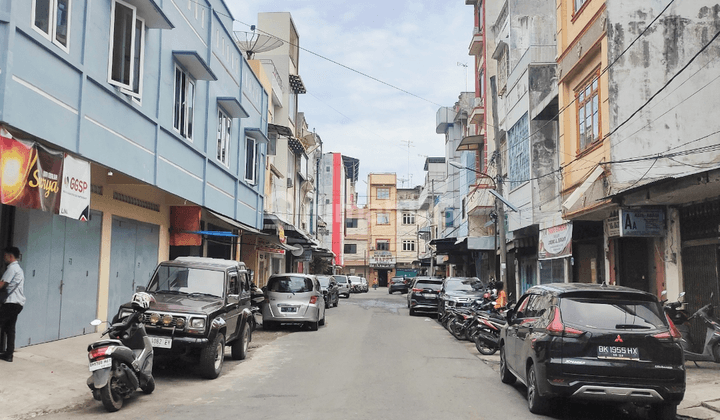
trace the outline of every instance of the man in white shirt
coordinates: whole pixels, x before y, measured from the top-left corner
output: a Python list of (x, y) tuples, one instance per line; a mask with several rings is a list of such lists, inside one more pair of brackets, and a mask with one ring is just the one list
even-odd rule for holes
[[(5, 352), (0, 354), (0, 359), (10, 362), (13, 362), (13, 357), (15, 337), (15, 326), (19, 312), (21, 312), (26, 301), (24, 294), (24, 273), (17, 260), (20, 256), (19, 248), (10, 246), (4, 249), (4, 260), (7, 265), (6, 271), (0, 280), (0, 290), (7, 293), (7, 297), (0, 307), (0, 329), (7, 343)], [(0, 344), (3, 341), (0, 336)]]

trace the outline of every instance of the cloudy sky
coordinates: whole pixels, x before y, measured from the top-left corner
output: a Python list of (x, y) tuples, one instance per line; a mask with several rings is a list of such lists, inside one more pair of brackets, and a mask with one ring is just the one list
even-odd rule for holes
[[(461, 0), (374, 0), (352, 1), (322, 0), (225, 0), (235, 18), (235, 31), (250, 31), (249, 25), (256, 24), (258, 12), (290, 12), (299, 34), (301, 49), (299, 73), (308, 92), (299, 96), (299, 111), (304, 112), (310, 129), (315, 129), (324, 142), (324, 151), (341, 153), (360, 160), (360, 180), (366, 180), (369, 172), (396, 172), (401, 186), (409, 187), (422, 184), (425, 176), (423, 169), (425, 156), (444, 156), (444, 137), (435, 133), (435, 118), (439, 106), (452, 106), (462, 91), (473, 90), (472, 73), (473, 64), (468, 52), (473, 26), (473, 9)], [(325, 57), (357, 71), (352, 71), (318, 56)], [(359, 193), (363, 196), (365, 183), (359, 182)], [(381, 81), (373, 80), (357, 73), (363, 73)]]

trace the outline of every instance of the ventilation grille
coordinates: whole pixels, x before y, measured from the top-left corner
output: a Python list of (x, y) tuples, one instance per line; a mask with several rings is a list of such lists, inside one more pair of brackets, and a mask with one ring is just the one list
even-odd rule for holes
[(127, 203), (132, 205), (151, 210), (156, 212), (160, 212), (160, 206), (157, 204), (139, 199), (122, 194), (117, 192), (113, 192), (113, 198), (116, 200)]
[(99, 195), (103, 195), (103, 187), (99, 185), (93, 184), (91, 184), (91, 193)]

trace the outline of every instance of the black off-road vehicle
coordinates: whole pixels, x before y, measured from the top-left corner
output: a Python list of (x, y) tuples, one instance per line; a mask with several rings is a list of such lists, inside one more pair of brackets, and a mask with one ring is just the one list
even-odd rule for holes
[[(251, 273), (242, 262), (219, 259), (195, 257), (181, 257), (174, 260), (159, 263), (145, 291), (153, 296), (155, 300), (143, 316), (142, 320), (157, 355), (168, 354), (189, 357), (193, 360), (199, 360), (200, 375), (210, 379), (218, 378), (222, 370), (225, 345), (231, 345), (233, 359), (245, 359), (255, 322), (251, 309)], [(121, 318), (130, 313), (130, 303), (121, 306), (117, 317)]]

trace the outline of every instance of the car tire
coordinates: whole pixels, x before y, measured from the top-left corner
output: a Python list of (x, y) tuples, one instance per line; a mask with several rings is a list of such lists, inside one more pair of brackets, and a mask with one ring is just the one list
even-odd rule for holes
[(410, 308), (409, 310), (409, 314), (410, 316), (414, 316), (416, 313), (414, 309)]
[(534, 363), (528, 367), (527, 376), (527, 398), (529, 411), (534, 414), (543, 414), (547, 412), (548, 406), (548, 399), (540, 395), (539, 390), (537, 372)]
[(661, 403), (659, 404), (652, 405), (648, 414), (648, 418), (656, 420), (675, 420), (677, 415), (677, 405), (670, 403)]
[(200, 361), (199, 365), (201, 374), (205, 379), (214, 379), (218, 377), (222, 371), (224, 356), (225, 338), (222, 333), (218, 333), (212, 343), (201, 350)]
[(243, 360), (246, 358), (250, 340), (250, 327), (248, 323), (243, 323), (242, 330), (240, 334), (236, 340), (232, 342), (231, 349), (231, 355), (233, 359), (238, 360)]
[(309, 326), (310, 331), (318, 331), (319, 327), (319, 321), (316, 321), (308, 323), (308, 328)]
[(516, 378), (514, 374), (510, 372), (507, 362), (505, 351), (505, 347), (501, 345), (500, 350), (500, 378), (502, 383), (511, 385), (516, 382)]
[(323, 311), (323, 315), (322, 319), (318, 321), (319, 326), (324, 326), (325, 324), (326, 319), (326, 315), (325, 311)]

